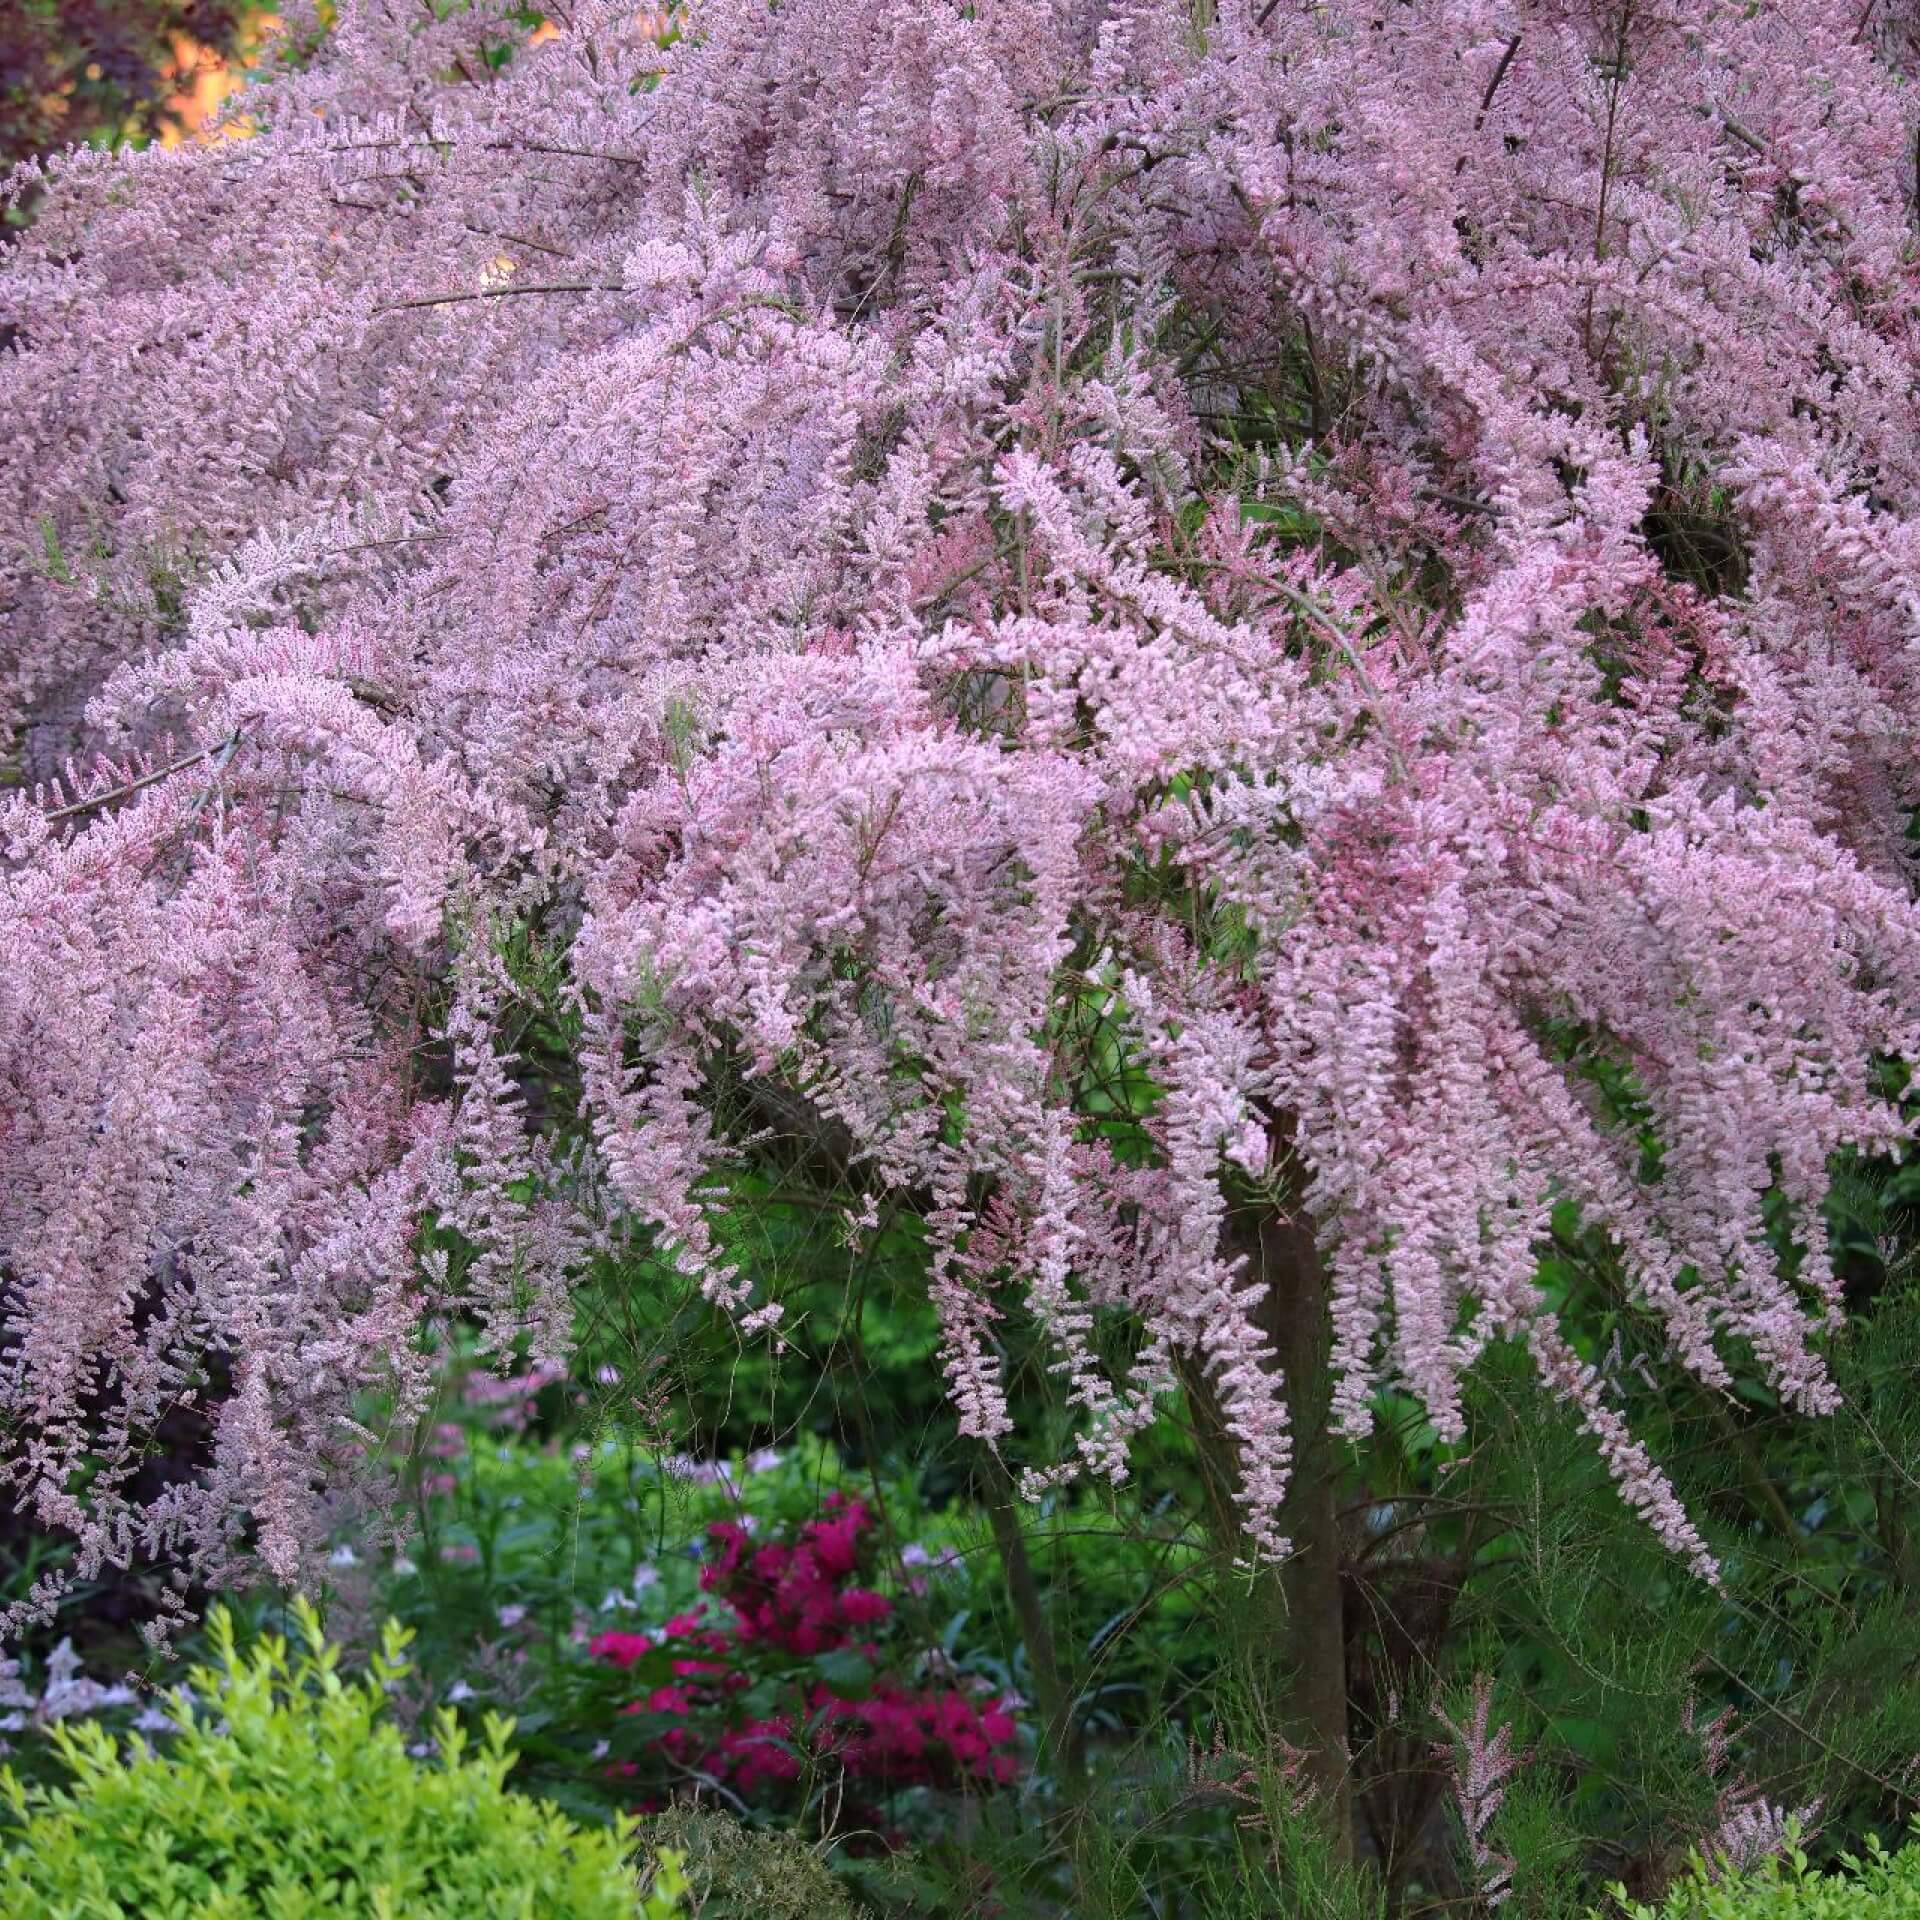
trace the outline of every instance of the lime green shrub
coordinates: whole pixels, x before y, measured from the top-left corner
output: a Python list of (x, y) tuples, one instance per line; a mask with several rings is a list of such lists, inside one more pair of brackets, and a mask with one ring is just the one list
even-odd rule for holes
[(1916, 1843), (1890, 1855), (1877, 1839), (1870, 1839), (1864, 1859), (1846, 1853), (1835, 1872), (1813, 1871), (1797, 1847), (1741, 1875), (1713, 1882), (1699, 1869), (1671, 1890), (1660, 1907), (1619, 1899), (1626, 1920), (1920, 1920), (1920, 1816), (1915, 1819)]
[(630, 1828), (583, 1831), (544, 1803), (508, 1791), (510, 1721), (489, 1715), (477, 1749), (445, 1710), (434, 1725), (438, 1760), (417, 1764), (384, 1709), (386, 1690), (404, 1670), (405, 1631), (390, 1625), (366, 1679), (345, 1683), (314, 1612), (296, 1607), (302, 1652), (271, 1635), (241, 1655), (230, 1615), (216, 1611), (210, 1623), (217, 1666), (196, 1668), (171, 1710), (179, 1730), (164, 1753), (123, 1746), (95, 1723), (54, 1726), (52, 1737), (73, 1778), (62, 1788), (28, 1788), (7, 1768), (0, 1781), (12, 1825), (0, 1835), (0, 1912), (10, 1920), (459, 1920), (668, 1920), (682, 1913), (679, 1862), (663, 1855), (643, 1897)]

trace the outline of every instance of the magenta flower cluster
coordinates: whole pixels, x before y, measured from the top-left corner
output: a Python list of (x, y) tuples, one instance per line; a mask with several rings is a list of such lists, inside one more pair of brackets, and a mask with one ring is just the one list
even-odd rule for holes
[[(717, 1225), (735, 1168), (777, 1131), (852, 1169), (851, 1239), (917, 1212), (964, 1432), (1013, 1452), (1000, 1331), (1017, 1314), (1048, 1344), (1079, 1433), (1026, 1482), (1120, 1475), (1182, 1362), (1207, 1375), (1238, 1448), (1250, 1540), (1279, 1552), (1292, 1396), (1224, 1227), (1233, 1192), (1299, 1207), (1330, 1270), (1334, 1420), (1357, 1436), (1389, 1384), (1460, 1436), (1463, 1375), (1490, 1341), (1521, 1342), (1663, 1540), (1709, 1577), (1710, 1549), (1538, 1282), (1537, 1251), (1573, 1207), (1680, 1368), (1719, 1392), (1749, 1355), (1792, 1409), (1832, 1405), (1820, 1342), (1842, 1310), (1820, 1206), (1835, 1152), (1905, 1150), (1911, 1126), (1879, 1069), (1920, 1057), (1920, 923), (1909, 821), (1920, 794), (1920, 326), (1911, 9), (1841, 0), (779, 0), (691, 0), (664, 51), (623, 0), (588, 0), (537, 47), (519, 7), (341, 0), (335, 27), (288, 0), (286, 57), (236, 102), (249, 138), (55, 163), (36, 226), (0, 259), (0, 721), (27, 778), (0, 793), (0, 1473), (26, 1515), (75, 1539), (74, 1578), (143, 1558), (212, 1572), (309, 1572), (370, 1383), (417, 1413), (433, 1384), (421, 1325), (470, 1314), (498, 1349), (563, 1360), (577, 1275), (639, 1243), (747, 1328), (778, 1330), (782, 1302)], [(157, 1491), (137, 1477), (158, 1420), (201, 1417), (200, 1470)], [(533, 1017), (572, 1037), (566, 1073), (520, 1056)], [(1135, 1145), (1114, 1145), (1114, 1087), (1138, 1089)]]
[(761, 1642), (794, 1654), (807, 1655), (837, 1647), (889, 1617), (892, 1602), (868, 1587), (845, 1585), (858, 1568), (862, 1536), (872, 1525), (864, 1503), (831, 1493), (826, 1517), (806, 1524), (792, 1543), (772, 1540), (756, 1547), (747, 1529), (738, 1521), (716, 1522), (708, 1529), (716, 1555), (701, 1571), (701, 1588), (721, 1595), (736, 1616), (738, 1637), (744, 1642)]
[[(669, 1646), (671, 1680), (648, 1688), (626, 1711), (665, 1716), (674, 1722), (658, 1736), (661, 1751), (683, 1769), (720, 1780), (743, 1797), (778, 1793), (820, 1767), (830, 1768), (858, 1792), (884, 1793), (910, 1786), (1001, 1785), (1015, 1778), (1018, 1725), (1002, 1699), (978, 1699), (950, 1685), (916, 1686), (887, 1673), (853, 1695), (807, 1673), (810, 1657), (854, 1645), (877, 1667), (883, 1650), (874, 1637), (894, 1613), (891, 1600), (854, 1580), (871, 1556), (872, 1519), (864, 1503), (833, 1493), (824, 1516), (802, 1526), (791, 1539), (770, 1538), (758, 1545), (739, 1522), (719, 1522), (708, 1528), (715, 1552), (701, 1572), (701, 1588), (724, 1603), (732, 1618), (720, 1626), (693, 1612), (673, 1616), (658, 1635), (612, 1631), (593, 1637), (588, 1650), (597, 1659), (628, 1669)], [(741, 1714), (738, 1699), (773, 1667), (796, 1663), (793, 1710), (754, 1717)]]

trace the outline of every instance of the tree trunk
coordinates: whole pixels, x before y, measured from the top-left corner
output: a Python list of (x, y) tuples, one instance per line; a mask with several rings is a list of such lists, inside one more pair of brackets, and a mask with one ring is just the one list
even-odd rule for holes
[(1077, 1810), (1085, 1800), (1087, 1784), (1084, 1749), (1075, 1717), (1075, 1702), (1068, 1676), (1062, 1670), (1042, 1591), (1028, 1554), (1012, 1481), (998, 1457), (981, 1450), (990, 1483), (989, 1516), (1002, 1573), (1014, 1610), (1037, 1700), (1044, 1719), (1045, 1750), (1054, 1770), (1062, 1800), (1070, 1810)]
[[(1282, 1368), (1294, 1442), (1293, 1465), (1281, 1524), (1294, 1549), (1280, 1569), (1262, 1569), (1245, 1601), (1229, 1606), (1230, 1625), (1262, 1719), (1308, 1753), (1306, 1767), (1339, 1859), (1353, 1858), (1353, 1818), (1335, 1449), (1328, 1435), (1330, 1326), (1327, 1282), (1308, 1222), (1265, 1207), (1232, 1216), (1225, 1251), (1247, 1259), (1248, 1274), (1268, 1289), (1255, 1314)], [(1234, 1499), (1238, 1461), (1213, 1386), (1190, 1366), (1185, 1377), (1194, 1407), (1215, 1535), (1245, 1551)]]

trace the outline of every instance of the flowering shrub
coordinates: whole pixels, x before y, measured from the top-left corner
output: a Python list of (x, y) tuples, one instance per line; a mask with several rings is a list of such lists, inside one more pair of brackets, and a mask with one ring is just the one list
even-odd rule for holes
[[(680, 1779), (717, 1781), (745, 1802), (791, 1803), (830, 1776), (860, 1805), (909, 1787), (994, 1786), (1013, 1780), (1018, 1727), (1004, 1699), (978, 1699), (950, 1684), (912, 1683), (883, 1669), (893, 1602), (860, 1581), (871, 1565), (872, 1518), (864, 1502), (830, 1493), (825, 1514), (784, 1537), (757, 1542), (745, 1521), (717, 1521), (707, 1529), (715, 1551), (701, 1573), (701, 1587), (728, 1610), (716, 1621), (695, 1611), (672, 1616), (657, 1633), (602, 1632), (588, 1646), (593, 1657), (651, 1683), (626, 1710), (663, 1720), (656, 1747)], [(781, 1696), (792, 1703), (777, 1711), (762, 1710)]]
[(845, 1644), (855, 1633), (887, 1619), (892, 1603), (867, 1587), (845, 1585), (860, 1568), (863, 1539), (872, 1532), (869, 1511), (862, 1501), (830, 1492), (825, 1517), (806, 1524), (792, 1543), (774, 1540), (755, 1546), (745, 1521), (721, 1521), (708, 1528), (718, 1553), (700, 1576), (703, 1590), (720, 1594), (736, 1616), (735, 1632), (742, 1642), (759, 1642), (794, 1654), (809, 1655)]
[[(1913, 896), (1920, 463), (1911, 398), (1920, 351), (1905, 10), (1842, 0), (1333, 0), (1319, 6), (1122, 0), (698, 0), (664, 51), (625, 4), (589, 5), (537, 47), (518, 7), (350, 0), (317, 56), (248, 90), (246, 143), (57, 163), (42, 219), (1, 264), (1, 704), (27, 778), (0, 802), (0, 1208), (7, 1489), (36, 1522), (74, 1535), (79, 1579), (136, 1557), (307, 1572), (369, 1379), (423, 1400), (422, 1319), (457, 1310), (552, 1361), (587, 1264), (639, 1236), (748, 1331), (778, 1328), (783, 1304), (727, 1238), (727, 1179), (776, 1134), (847, 1174), (854, 1241), (916, 1214), (962, 1431), (1013, 1447), (996, 1324), (1022, 1312), (1051, 1347), (1081, 1430), (1024, 1483), (1118, 1475), (1179, 1373), (1216, 1400), (1248, 1540), (1278, 1555), (1299, 1420), (1363, 1434), (1388, 1383), (1459, 1438), (1463, 1371), (1495, 1340), (1521, 1343), (1663, 1542), (1707, 1579), (1715, 1556), (1537, 1280), (1538, 1247), (1569, 1219), (1616, 1259), (1657, 1348), (1711, 1390), (1749, 1353), (1785, 1406), (1832, 1407), (1820, 1340), (1842, 1311), (1820, 1204), (1835, 1151), (1905, 1147), (1897, 1069), (1920, 1053), (1920, 917)], [(188, 1401), (210, 1422), (197, 1478), (147, 1498), (133, 1476), (160, 1410)], [(1291, 1288), (1324, 1282), (1331, 1344), (1281, 1365)]]
[[(845, 1477), (837, 1455), (809, 1441), (720, 1460), (661, 1455), (610, 1435), (588, 1445), (489, 1430), (495, 1409), (454, 1397), (462, 1450), (429, 1461), (416, 1483), (421, 1532), (396, 1552), (364, 1539), (335, 1548), (325, 1570), (332, 1616), (353, 1634), (395, 1616), (413, 1632), (417, 1658), (405, 1705), (424, 1720), (440, 1705), (516, 1716), (522, 1777), (571, 1807), (614, 1809), (689, 1786), (684, 1768), (749, 1720), (798, 1711), (806, 1735), (805, 1687), (815, 1685), (857, 1704), (893, 1688), (923, 1720), (946, 1693), (948, 1731), (963, 1733), (1015, 1686), (1009, 1630), (982, 1519), (964, 1508), (929, 1512), (910, 1473), (880, 1474), (893, 1541), (866, 1516), (848, 1530), (844, 1502), (823, 1512), (821, 1489)], [(810, 1586), (809, 1619), (830, 1615), (830, 1631), (742, 1639), (740, 1616), (713, 1578), (735, 1528), (755, 1547), (799, 1545), (824, 1520), (831, 1564), (845, 1564), (831, 1542), (852, 1531), (853, 1572)], [(1076, 1570), (1092, 1620), (1114, 1615), (1169, 1550), (1164, 1542), (1130, 1550), (1111, 1537), (1110, 1514), (1098, 1508), (1085, 1517), (1091, 1542), (1108, 1552)], [(1001, 1764), (952, 1765), (936, 1723), (922, 1785), (994, 1784), (1026, 1740), (992, 1747)], [(785, 1809), (799, 1792), (789, 1778), (760, 1786), (757, 1802)], [(1128, 1658), (1150, 1665), (1158, 1660), (1158, 1633), (1141, 1633)], [(764, 1742), (740, 1741), (743, 1761), (781, 1763)], [(904, 1766), (884, 1771), (887, 1795), (912, 1783)], [(861, 1729), (840, 1725), (831, 1744), (844, 1747)], [(768, 1597), (743, 1586), (739, 1595), (750, 1608)], [(676, 1671), (676, 1662), (704, 1662), (706, 1673)]]

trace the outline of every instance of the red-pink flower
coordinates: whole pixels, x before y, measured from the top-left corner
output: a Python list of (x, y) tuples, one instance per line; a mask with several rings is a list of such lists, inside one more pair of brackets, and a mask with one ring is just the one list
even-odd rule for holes
[[(857, 1629), (881, 1627), (893, 1618), (893, 1602), (873, 1588), (851, 1585), (871, 1523), (864, 1503), (830, 1496), (825, 1518), (803, 1525), (791, 1539), (772, 1538), (750, 1549), (749, 1530), (735, 1522), (717, 1522), (709, 1531), (716, 1549), (703, 1572), (702, 1587), (728, 1608), (730, 1623), (710, 1623), (692, 1611), (669, 1620), (664, 1637), (718, 1657), (674, 1659), (675, 1685), (657, 1687), (628, 1710), (669, 1711), (687, 1722), (660, 1737), (667, 1751), (684, 1764), (692, 1759), (740, 1792), (775, 1791), (800, 1776), (799, 1746), (877, 1792), (913, 1785), (1005, 1782), (1015, 1774), (1016, 1721), (998, 1700), (979, 1705), (957, 1690), (917, 1690), (883, 1677), (865, 1697), (843, 1695), (800, 1672), (795, 1681), (808, 1705), (802, 1725), (784, 1716), (734, 1723), (730, 1701), (753, 1684), (752, 1662), (798, 1659), (845, 1645)], [(626, 1666), (654, 1643), (642, 1637), (609, 1632), (591, 1643), (594, 1655)], [(885, 1657), (877, 1641), (864, 1641), (860, 1650), (876, 1664)]]
[(589, 1642), (588, 1652), (594, 1658), (622, 1668), (632, 1665), (652, 1650), (654, 1643), (648, 1635), (611, 1630), (597, 1635)]
[(849, 1626), (871, 1625), (887, 1619), (892, 1610), (892, 1602), (878, 1593), (867, 1589), (851, 1588), (839, 1595), (838, 1609), (841, 1620)]

